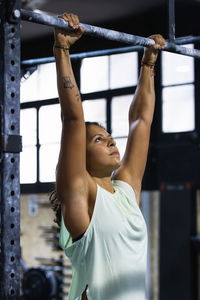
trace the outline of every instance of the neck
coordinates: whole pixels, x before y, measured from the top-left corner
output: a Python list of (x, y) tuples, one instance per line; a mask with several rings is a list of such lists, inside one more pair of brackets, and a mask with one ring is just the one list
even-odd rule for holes
[(100, 177), (102, 178), (97, 177), (93, 177), (93, 178), (97, 184), (108, 191), (112, 193), (114, 193), (114, 191), (112, 183), (111, 177)]

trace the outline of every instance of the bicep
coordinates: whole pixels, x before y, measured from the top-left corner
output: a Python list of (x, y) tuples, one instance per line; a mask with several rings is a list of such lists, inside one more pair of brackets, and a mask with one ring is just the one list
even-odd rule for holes
[(88, 211), (88, 204), (87, 197), (85, 197), (85, 191), (78, 190), (78, 187), (75, 191), (72, 187), (65, 196), (65, 199), (63, 199), (61, 208), (62, 214), (66, 228), (70, 233), (73, 239), (83, 234), (86, 231), (90, 221), (90, 219)]
[(65, 225), (68, 230), (73, 238), (79, 237), (81, 235), (86, 231), (89, 225), (91, 217), (89, 211), (89, 201), (92, 190), (93, 192), (93, 197), (96, 198), (96, 184), (87, 173), (87, 178), (79, 178), (74, 181), (65, 191), (60, 199), (61, 203), (61, 207), (62, 213), (64, 220)]
[(60, 194), (65, 193), (65, 190), (69, 188), (73, 183), (75, 181), (79, 178), (84, 178), (86, 171), (86, 139), (85, 126), (83, 122), (77, 121), (64, 121), (63, 123), (61, 139), (61, 143), (59, 157), (57, 167), (56, 178), (57, 192)]

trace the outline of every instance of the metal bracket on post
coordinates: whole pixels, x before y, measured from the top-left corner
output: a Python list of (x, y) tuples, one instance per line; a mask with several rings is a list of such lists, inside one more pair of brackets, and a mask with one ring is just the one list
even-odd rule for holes
[(9, 153), (18, 153), (22, 151), (22, 137), (19, 135), (2, 135), (1, 147), (0, 147), (2, 152)]
[(7, 13), (7, 19), (10, 23), (17, 24), (19, 22), (21, 14), (18, 3), (18, 0), (10, 0), (8, 4)]

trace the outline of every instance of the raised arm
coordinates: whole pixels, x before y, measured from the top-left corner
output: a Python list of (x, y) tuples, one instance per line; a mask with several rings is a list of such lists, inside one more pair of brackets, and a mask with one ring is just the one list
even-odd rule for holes
[(128, 182), (133, 187), (136, 193), (138, 204), (141, 188), (141, 184), (146, 164), (149, 144), (150, 132), (154, 111), (155, 101), (154, 78), (154, 66), (156, 62), (158, 54), (158, 50), (164, 47), (165, 41), (161, 35), (153, 35), (149, 37), (155, 40), (155, 45), (146, 48), (143, 56), (139, 79), (136, 91), (129, 110), (129, 131), (127, 144), (125, 153), (120, 168), (116, 172), (114, 176), (115, 179), (119, 179)]
[(69, 53), (69, 49), (74, 42), (80, 38), (83, 32), (83, 29), (79, 27), (79, 21), (77, 16), (72, 14), (65, 14), (61, 16), (64, 20), (68, 21), (70, 26), (74, 29), (76, 29), (76, 33), (68, 33), (64, 30), (55, 29), (55, 41), (53, 50), (56, 62), (57, 74), (57, 84), (61, 109), (62, 123), (62, 127), (61, 146), (57, 168), (56, 181), (56, 190), (59, 201), (61, 202), (62, 212), (64, 218), (65, 224), (74, 238), (84, 231), (88, 224), (89, 220), (87, 204), (87, 192), (86, 159), (86, 136), (84, 118), (80, 94), (73, 73)]

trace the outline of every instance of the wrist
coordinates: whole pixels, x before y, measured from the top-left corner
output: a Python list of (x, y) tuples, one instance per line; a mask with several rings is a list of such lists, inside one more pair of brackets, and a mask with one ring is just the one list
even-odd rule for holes
[(141, 64), (141, 66), (145, 65), (152, 69), (154, 69), (155, 65), (155, 63), (153, 62), (147, 61), (149, 60), (142, 59)]
[(157, 58), (157, 53), (156, 55), (151, 53), (151, 55), (148, 54), (150, 53), (144, 53), (143, 57), (142, 58), (142, 62), (146, 63), (144, 64), (152, 65), (152, 66), (156, 64)]
[(142, 59), (141, 64), (142, 67), (145, 68), (149, 69), (151, 76), (155, 76), (155, 63), (149, 62)]
[(53, 47), (55, 49), (60, 49), (65, 51), (69, 51), (70, 49), (71, 48), (64, 45), (60, 45), (54, 44)]
[(61, 47), (70, 48), (71, 45), (67, 38), (65, 39), (54, 38), (54, 45), (61, 46)]

